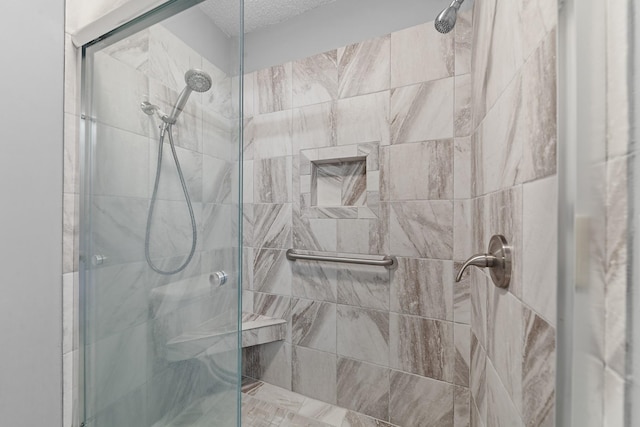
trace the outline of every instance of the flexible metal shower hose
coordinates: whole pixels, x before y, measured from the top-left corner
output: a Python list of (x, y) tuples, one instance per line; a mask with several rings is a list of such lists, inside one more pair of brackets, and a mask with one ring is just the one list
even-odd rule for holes
[[(151, 269), (161, 275), (174, 275), (184, 270), (192, 260), (195, 252), (197, 240), (197, 228), (192, 205), (184, 177), (176, 151), (172, 133), (172, 125), (164, 122), (159, 139), (159, 143), (156, 172), (155, 181), (147, 219), (145, 238), (145, 254), (146, 260)], [(156, 266), (151, 259), (150, 252), (150, 240), (152, 219), (156, 203), (162, 164), (163, 148), (165, 133), (168, 134), (171, 150), (189, 212), (192, 228), (192, 243), (190, 252), (186, 260), (177, 268), (169, 271), (163, 270)]]

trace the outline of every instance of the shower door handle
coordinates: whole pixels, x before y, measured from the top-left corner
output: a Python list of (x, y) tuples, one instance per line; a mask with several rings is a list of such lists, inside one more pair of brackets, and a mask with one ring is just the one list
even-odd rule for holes
[(482, 268), (491, 268), (490, 274), (495, 285), (500, 288), (508, 288), (511, 276), (512, 260), (511, 249), (505, 237), (501, 235), (494, 235), (490, 241), (488, 253), (484, 254), (478, 254), (471, 257), (464, 263), (458, 272), (455, 281), (460, 282), (463, 274), (466, 269), (471, 266)]

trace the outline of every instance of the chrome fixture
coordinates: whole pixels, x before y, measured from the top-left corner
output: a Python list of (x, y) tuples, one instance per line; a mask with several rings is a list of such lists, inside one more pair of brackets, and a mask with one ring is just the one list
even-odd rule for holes
[(91, 262), (93, 266), (96, 266), (103, 265), (108, 258), (105, 256), (101, 254), (96, 254), (91, 257)]
[(202, 93), (208, 91), (212, 85), (212, 79), (206, 72), (196, 69), (191, 69), (186, 72), (185, 79), (186, 86), (180, 94), (176, 103), (173, 108), (171, 113), (165, 122), (169, 124), (174, 124), (186, 105), (190, 95), (193, 91)]
[(460, 269), (456, 277), (456, 282), (460, 282), (464, 272), (469, 266), (473, 266), (481, 268), (490, 268), (490, 274), (495, 285), (500, 288), (508, 288), (510, 283), (512, 264), (512, 251), (505, 237), (501, 235), (493, 235), (489, 244), (488, 253), (484, 254), (478, 254), (473, 256), (466, 261)]
[(462, 4), (464, 0), (453, 0), (449, 7), (443, 10), (437, 17), (435, 21), (435, 27), (438, 32), (443, 33), (449, 33), (454, 27), (457, 19), (457, 15), (458, 11)]
[[(156, 171), (154, 187), (148, 212), (145, 237), (145, 255), (147, 263), (153, 271), (163, 275), (172, 275), (183, 271), (191, 261), (195, 252), (197, 240), (197, 227), (193, 209), (186, 183), (176, 151), (172, 133), (172, 128), (185, 106), (192, 91), (205, 92), (211, 88), (212, 84), (211, 77), (203, 71), (195, 69), (186, 71), (185, 78), (186, 86), (180, 94), (174, 106), (170, 115), (165, 114), (156, 106), (146, 101), (141, 102), (141, 110), (148, 115), (157, 114), (163, 122), (160, 133)], [(162, 164), (164, 141), (166, 133), (168, 135), (172, 154), (176, 167), (189, 213), (192, 230), (192, 245), (186, 260), (178, 268), (171, 270), (162, 270), (153, 263), (150, 253), (150, 247), (151, 225), (157, 197)]]
[(320, 253), (308, 253), (304, 254), (298, 253), (293, 249), (290, 249), (286, 252), (286, 256), (289, 261), (303, 260), (314, 261), (319, 261), (365, 265), (378, 266), (382, 266), (390, 270), (396, 269), (398, 265), (396, 257), (387, 255), (380, 259), (349, 257), (343, 257)]
[(227, 283), (228, 279), (228, 274), (224, 271), (217, 271), (209, 276), (209, 281), (211, 285), (217, 286), (221, 286)]

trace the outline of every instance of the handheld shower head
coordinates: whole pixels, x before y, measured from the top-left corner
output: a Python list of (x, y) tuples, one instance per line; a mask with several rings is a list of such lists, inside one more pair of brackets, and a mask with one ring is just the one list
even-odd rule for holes
[(457, 18), (457, 13), (464, 0), (453, 0), (449, 7), (442, 11), (437, 17), (435, 21), (435, 27), (437, 31), (444, 34), (450, 32), (454, 28)]
[(210, 76), (205, 72), (197, 69), (189, 69), (185, 74), (185, 82), (190, 89), (197, 92), (206, 92), (211, 88), (212, 84), (212, 80)]
[(171, 114), (167, 118), (163, 118), (164, 121), (169, 124), (174, 124), (184, 108), (190, 96), (191, 92), (206, 92), (212, 87), (212, 79), (206, 72), (196, 69), (190, 69), (185, 74), (185, 81), (186, 85), (180, 94), (176, 103), (172, 110)]

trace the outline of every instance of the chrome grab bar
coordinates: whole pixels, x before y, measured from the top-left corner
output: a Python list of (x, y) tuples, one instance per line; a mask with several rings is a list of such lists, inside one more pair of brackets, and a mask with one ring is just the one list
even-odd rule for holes
[(382, 266), (390, 270), (396, 269), (398, 265), (397, 258), (394, 256), (385, 256), (381, 259), (373, 259), (350, 257), (343, 257), (320, 253), (313, 253), (303, 254), (295, 252), (292, 248), (286, 252), (286, 256), (289, 261), (303, 260), (314, 261), (320, 261), (342, 263), (346, 263), (377, 266)]

